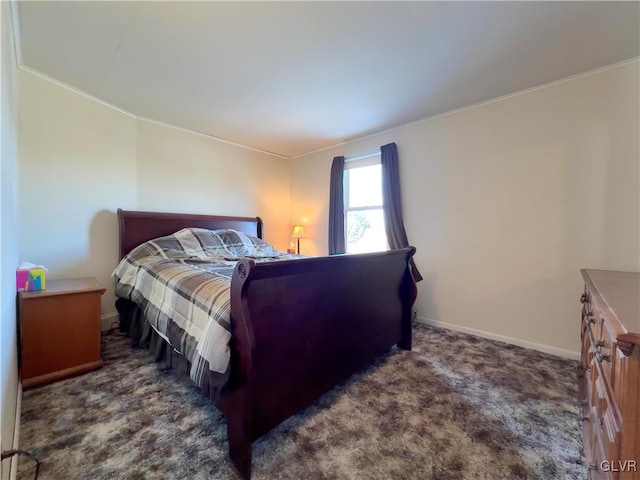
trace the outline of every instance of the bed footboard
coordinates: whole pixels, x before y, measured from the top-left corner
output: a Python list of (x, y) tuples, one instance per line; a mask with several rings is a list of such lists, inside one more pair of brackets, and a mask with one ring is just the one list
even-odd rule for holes
[(227, 420), (230, 454), (235, 469), (242, 478), (249, 479), (251, 474), (251, 442), (306, 406), (395, 345), (405, 349), (411, 349), (411, 313), (417, 290), (407, 265), (415, 251), (414, 247), (401, 250), (367, 254), (323, 257), (257, 264), (247, 259), (240, 260), (234, 272), (231, 289), (232, 320), (231, 377), (218, 403)]

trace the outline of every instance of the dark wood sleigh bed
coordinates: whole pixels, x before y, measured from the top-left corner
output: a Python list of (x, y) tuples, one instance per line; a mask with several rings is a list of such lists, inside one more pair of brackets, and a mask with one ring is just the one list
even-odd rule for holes
[[(367, 254), (327, 256), (261, 263), (244, 258), (238, 261), (231, 280), (231, 375), (216, 403), (226, 419), (230, 457), (237, 474), (247, 480), (251, 475), (251, 446), (252, 442), (362, 368), (396, 344), (403, 349), (411, 349), (411, 314), (417, 291), (408, 263), (415, 252), (414, 246), (399, 250)], [(145, 241), (173, 233), (187, 227), (213, 229), (230, 228), (262, 238), (263, 228), (260, 217), (234, 217), (127, 211), (118, 209), (120, 258)], [(123, 298), (117, 301), (122, 325), (131, 322), (126, 317), (132, 310)]]

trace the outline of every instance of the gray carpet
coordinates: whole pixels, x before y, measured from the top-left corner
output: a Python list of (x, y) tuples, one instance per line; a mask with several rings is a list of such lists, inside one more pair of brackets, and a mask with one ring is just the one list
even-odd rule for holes
[[(254, 443), (253, 478), (257, 480), (286, 479), (542, 479), (586, 479), (580, 432), (576, 379), (576, 362), (451, 331), (419, 326), (414, 328), (414, 351), (393, 351)], [(104, 369), (23, 393), (20, 445), (43, 461), (39, 479), (233, 479), (228, 460), (224, 418), (195, 389), (169, 371), (161, 371), (146, 350), (133, 350), (121, 336), (103, 337)], [(34, 464), (21, 456), (18, 479), (33, 479)]]

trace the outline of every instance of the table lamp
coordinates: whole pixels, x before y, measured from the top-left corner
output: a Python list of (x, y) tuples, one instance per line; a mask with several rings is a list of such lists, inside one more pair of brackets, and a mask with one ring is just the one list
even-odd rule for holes
[(297, 254), (300, 254), (300, 238), (304, 237), (304, 227), (301, 225), (293, 225), (291, 233), (291, 237), (296, 239), (297, 241)]

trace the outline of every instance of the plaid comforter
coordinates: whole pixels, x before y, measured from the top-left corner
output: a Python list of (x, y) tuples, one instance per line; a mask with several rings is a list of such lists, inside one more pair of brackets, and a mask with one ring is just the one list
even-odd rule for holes
[(206, 374), (214, 384), (209, 386), (220, 390), (228, 378), (229, 373), (230, 307), (230, 286), (232, 273), (237, 260), (242, 257), (252, 258), (256, 261), (267, 261), (294, 257), (279, 252), (260, 239), (229, 229), (214, 231), (189, 227), (171, 235), (146, 242), (137, 247), (124, 257), (113, 274), (116, 280), (115, 290), (116, 296), (130, 300), (141, 308), (146, 319), (155, 331), (191, 363), (190, 377), (201, 388)]

